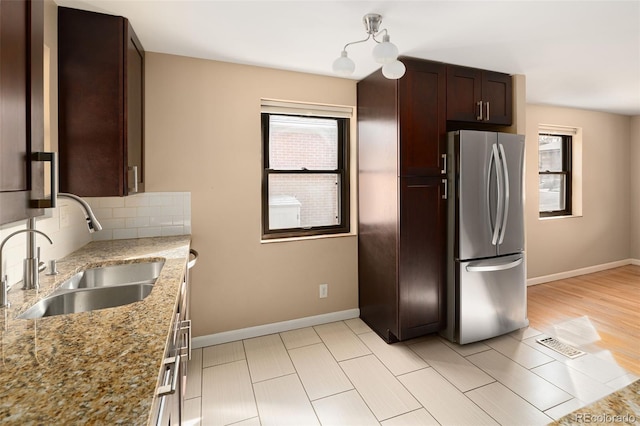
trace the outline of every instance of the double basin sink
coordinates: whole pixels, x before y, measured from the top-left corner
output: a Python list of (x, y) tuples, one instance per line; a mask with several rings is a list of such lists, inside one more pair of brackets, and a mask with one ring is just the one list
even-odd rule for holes
[(150, 294), (164, 264), (164, 260), (150, 260), (136, 263), (127, 263), (93, 268), (81, 271), (66, 280), (50, 295), (42, 299), (17, 317), (21, 319), (30, 319), (58, 315), (90, 311), (125, 305), (142, 300)]

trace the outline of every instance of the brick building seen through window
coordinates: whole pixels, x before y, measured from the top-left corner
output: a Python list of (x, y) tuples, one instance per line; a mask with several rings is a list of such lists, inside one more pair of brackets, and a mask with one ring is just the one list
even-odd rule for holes
[[(348, 231), (348, 220), (343, 209), (344, 197), (348, 192), (348, 182), (342, 182), (349, 177), (346, 173), (346, 154), (345, 149), (346, 119), (263, 114), (263, 131), (265, 159), (265, 175), (266, 195), (268, 203), (268, 222), (263, 224), (263, 234), (278, 233), (287, 230), (299, 229), (304, 234), (343, 232), (346, 224)], [(263, 199), (263, 210), (267, 207)]]

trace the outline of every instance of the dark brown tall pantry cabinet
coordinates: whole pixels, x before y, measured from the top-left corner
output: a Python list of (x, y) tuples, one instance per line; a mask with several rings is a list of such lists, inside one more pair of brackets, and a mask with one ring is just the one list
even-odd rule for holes
[(123, 196), (144, 190), (143, 150), (144, 146), (143, 124), (144, 112), (144, 50), (128, 20), (123, 17), (60, 7), (58, 13), (59, 118), (59, 140), (60, 190), (83, 196)]
[(358, 130), (359, 174), (358, 217), (359, 301), (361, 318), (387, 342), (405, 340), (443, 329), (445, 319), (445, 258), (446, 182), (445, 178), (446, 108), (446, 64), (407, 58), (401, 58), (407, 68), (406, 74), (399, 80), (387, 80), (379, 70), (358, 83)]

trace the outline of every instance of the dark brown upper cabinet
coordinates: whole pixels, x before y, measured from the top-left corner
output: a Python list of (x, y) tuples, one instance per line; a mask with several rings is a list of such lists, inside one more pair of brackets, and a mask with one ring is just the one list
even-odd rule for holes
[(31, 208), (30, 200), (43, 198), (44, 168), (43, 163), (31, 161), (32, 153), (42, 151), (44, 145), (43, 82), (43, 1), (15, 0), (17, 1), (0, 1), (0, 224), (11, 223), (22, 219), (43, 215), (43, 209)]
[(398, 107), (400, 150), (400, 176), (437, 176), (443, 173), (444, 163), (446, 123), (445, 107), (446, 103), (446, 77), (444, 64), (433, 62), (401, 58), (407, 68), (405, 76), (398, 80)]
[(447, 65), (447, 121), (480, 123), (500, 125), (512, 125), (512, 79), (510, 75), (491, 71), (453, 65)]
[(58, 11), (59, 117), (59, 147), (60, 191), (73, 193), (82, 196), (123, 196), (144, 191), (144, 123), (144, 50), (128, 20), (122, 17), (60, 7)]

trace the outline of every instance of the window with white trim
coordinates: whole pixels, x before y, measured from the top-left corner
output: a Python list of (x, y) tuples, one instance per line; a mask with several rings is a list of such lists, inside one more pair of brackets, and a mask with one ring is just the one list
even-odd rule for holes
[(348, 233), (350, 229), (349, 206), (349, 124), (350, 108), (310, 105), (262, 100), (262, 113), (263, 167), (262, 182), (262, 239), (269, 239), (343, 233)]
[(575, 133), (575, 129), (551, 126), (543, 126), (539, 127), (538, 142), (539, 206), (539, 217), (565, 216), (572, 215), (573, 157), (573, 137)]

